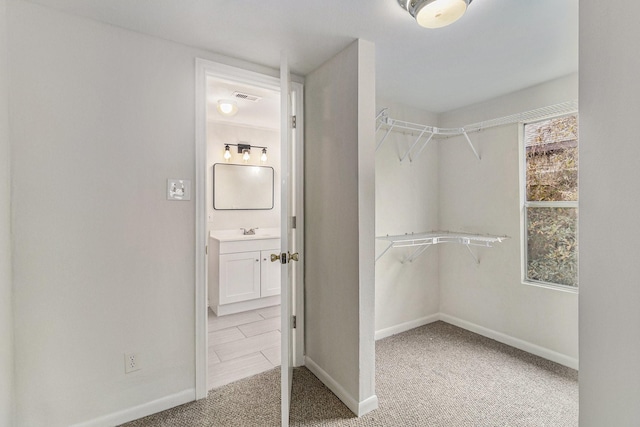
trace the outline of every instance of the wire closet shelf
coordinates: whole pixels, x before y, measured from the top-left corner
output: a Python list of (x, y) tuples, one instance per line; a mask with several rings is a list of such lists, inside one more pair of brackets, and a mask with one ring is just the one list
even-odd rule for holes
[(376, 152), (380, 149), (392, 131), (404, 132), (417, 137), (403, 152), (398, 145), (399, 158), (401, 162), (408, 158), (411, 162), (419, 156), (433, 139), (444, 139), (462, 135), (478, 160), (481, 158), (479, 153), (469, 137), (469, 133), (478, 132), (489, 128), (517, 123), (542, 120), (556, 116), (578, 112), (578, 101), (568, 101), (563, 103), (553, 105), (471, 124), (461, 127), (446, 128), (408, 122), (390, 118), (388, 108), (384, 108), (376, 115), (376, 133), (381, 130), (385, 131), (382, 137), (376, 144)]
[(403, 258), (401, 263), (412, 262), (430, 247), (438, 244), (449, 243), (461, 244), (465, 246), (476, 263), (479, 264), (479, 260), (475, 254), (471, 250), (471, 246), (484, 247), (492, 247), (493, 244), (500, 243), (504, 240), (510, 238), (507, 236), (501, 236), (481, 234), (475, 234), (446, 231), (428, 231), (430, 232), (415, 233), (400, 235), (389, 235), (377, 237), (377, 239), (386, 241), (387, 245), (383, 251), (376, 258), (376, 262), (392, 248), (416, 248), (411, 253)]

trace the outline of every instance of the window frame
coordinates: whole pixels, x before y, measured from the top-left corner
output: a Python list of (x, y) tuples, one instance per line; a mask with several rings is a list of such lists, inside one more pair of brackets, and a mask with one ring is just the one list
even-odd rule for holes
[[(579, 279), (577, 286), (573, 286), (529, 279), (527, 276), (528, 262), (528, 241), (527, 218), (527, 208), (579, 208), (579, 195), (577, 201), (527, 201), (526, 175), (527, 169), (526, 143), (525, 136), (525, 126), (531, 124), (554, 119), (571, 116), (575, 116), (579, 121), (578, 111), (562, 114), (538, 118), (519, 123), (519, 158), (520, 180), (519, 184), (520, 202), (520, 214), (521, 272), (521, 284), (526, 285), (539, 287), (577, 294), (579, 291)], [(579, 231), (579, 211), (578, 209), (577, 219), (578, 223), (577, 228)], [(578, 137), (578, 153), (580, 146)], [(578, 196), (580, 185), (578, 180)]]

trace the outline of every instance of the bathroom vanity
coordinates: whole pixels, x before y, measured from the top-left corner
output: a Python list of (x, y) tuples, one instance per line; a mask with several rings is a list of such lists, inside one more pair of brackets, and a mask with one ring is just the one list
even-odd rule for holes
[(209, 305), (216, 315), (220, 316), (280, 304), (281, 262), (271, 262), (271, 254), (280, 254), (280, 230), (275, 228), (255, 229), (255, 234), (245, 235), (242, 229), (226, 230), (211, 230), (209, 237), (208, 262), (208, 297)]

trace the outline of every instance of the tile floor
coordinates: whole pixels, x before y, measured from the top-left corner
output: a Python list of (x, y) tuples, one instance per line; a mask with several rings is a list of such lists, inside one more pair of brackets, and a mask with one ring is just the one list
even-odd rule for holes
[(208, 320), (208, 371), (208, 384), (211, 389), (269, 370), (280, 365), (280, 305), (246, 312), (218, 317), (210, 310)]

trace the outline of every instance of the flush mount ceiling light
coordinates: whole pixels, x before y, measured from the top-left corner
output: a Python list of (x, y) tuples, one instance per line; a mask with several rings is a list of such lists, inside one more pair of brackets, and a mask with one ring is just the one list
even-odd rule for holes
[(238, 111), (237, 103), (233, 100), (222, 99), (217, 102), (217, 110), (223, 115), (229, 117), (234, 116)]
[(428, 28), (440, 28), (451, 24), (463, 16), (472, 0), (398, 0), (399, 5), (407, 10), (416, 20), (420, 26)]

